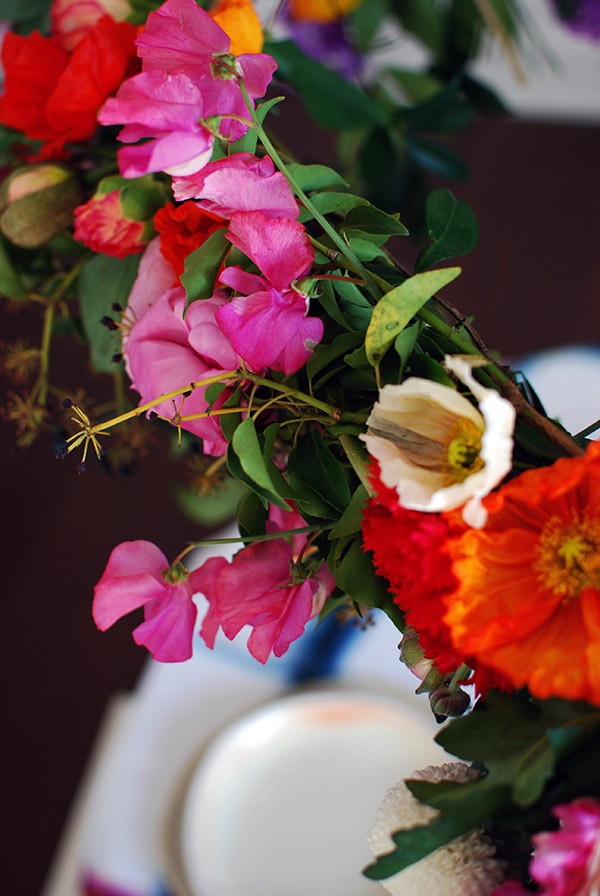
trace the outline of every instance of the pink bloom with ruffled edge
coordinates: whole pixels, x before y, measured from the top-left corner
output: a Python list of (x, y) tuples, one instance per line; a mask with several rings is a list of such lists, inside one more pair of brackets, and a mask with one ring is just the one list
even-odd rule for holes
[(600, 892), (600, 800), (588, 797), (554, 807), (553, 813), (561, 822), (560, 830), (538, 834), (533, 837), (535, 849), (530, 871), (532, 878), (543, 887), (542, 892), (545, 896), (597, 896)]
[[(124, 345), (126, 365), (133, 387), (140, 395), (142, 404), (157, 398), (161, 395), (222, 372), (236, 370), (241, 360), (215, 322), (216, 312), (228, 301), (223, 293), (217, 293), (209, 299), (193, 302), (184, 317), (187, 296), (181, 287), (173, 287), (157, 298), (131, 327)], [(227, 448), (218, 416), (180, 422), (180, 427), (202, 438), (204, 453), (217, 456), (224, 454)], [(208, 407), (204, 388), (196, 388), (189, 395), (155, 405), (153, 411), (171, 421), (177, 415), (184, 416), (205, 413)], [(211, 406), (218, 409), (227, 399), (230, 393), (226, 390)]]
[(219, 279), (246, 298), (235, 298), (217, 312), (217, 322), (239, 355), (255, 369), (266, 367), (289, 374), (294, 373), (306, 363), (323, 334), (323, 322), (318, 318), (307, 316), (309, 298), (294, 287), (294, 281), (306, 274), (314, 263), (314, 253), (302, 224), (285, 218), (270, 218), (258, 211), (233, 215), (227, 235), (228, 239), (255, 263), (266, 276), (262, 277), (233, 266), (225, 269)]
[(276, 68), (275, 60), (264, 54), (246, 54), (236, 57), (229, 55), (230, 39), (211, 17), (192, 0), (168, 0), (158, 11), (149, 15), (145, 28), (136, 41), (143, 71), (123, 84), (115, 97), (106, 102), (97, 120), (104, 125), (125, 124), (118, 138), (125, 143), (135, 143), (144, 138), (153, 138), (144, 143), (122, 149), (117, 153), (122, 176), (135, 177), (150, 172), (163, 171), (172, 175), (188, 176), (202, 169), (212, 155), (214, 136), (206, 121), (213, 118), (221, 119), (218, 129), (219, 136), (232, 140), (244, 135), (248, 127), (240, 118), (246, 118), (249, 114), (237, 79), (242, 79), (251, 99), (263, 96)]
[[(534, 853), (529, 870), (531, 877), (542, 888), (535, 891), (541, 896), (598, 896), (600, 892), (600, 800), (590, 797), (584, 797), (567, 804), (555, 806), (552, 811), (561, 823), (560, 828), (556, 831), (538, 833), (532, 837)], [(531, 892), (515, 881), (506, 881), (490, 896), (527, 896)]]
[(94, 251), (120, 258), (142, 252), (148, 242), (146, 235), (149, 229), (146, 221), (137, 221), (126, 217), (122, 209), (119, 189), (100, 196), (95, 196), (75, 209), (74, 216), (75, 231), (74, 238)]
[(187, 177), (175, 177), (172, 182), (175, 200), (200, 199), (202, 208), (229, 220), (236, 212), (249, 212), (259, 210), (267, 217), (280, 217), (296, 219), (298, 215), (298, 207), (288, 182), (282, 173), (276, 170), (269, 155), (260, 159), (250, 153), (235, 153), (230, 156), (207, 164), (201, 171)]
[[(193, 0), (168, 0), (156, 12), (149, 15), (145, 28), (136, 41), (144, 72), (155, 71), (184, 74), (198, 86), (202, 94), (205, 116), (226, 116), (230, 113), (248, 119), (248, 111), (238, 81), (240, 77), (251, 99), (264, 96), (277, 66), (274, 59), (266, 54), (242, 54), (236, 57), (230, 54), (231, 41), (225, 31)], [(227, 139), (237, 139), (246, 132), (247, 126), (238, 120), (230, 119), (221, 123), (220, 134)]]
[(197, 591), (197, 572), (189, 572), (180, 565), (170, 567), (167, 559), (157, 546), (147, 540), (123, 542), (113, 550), (103, 574), (94, 591), (93, 618), (99, 629), (105, 631), (123, 616), (143, 606), (145, 621), (132, 632), (135, 642), (146, 647), (156, 660), (163, 662), (180, 662), (192, 656), (192, 640), (197, 611), (191, 596)]
[[(213, 648), (219, 628), (230, 641), (247, 625), (253, 627), (248, 642), (249, 653), (263, 665), (272, 653), (279, 658), (287, 651), (291, 643), (302, 635), (306, 623), (320, 611), (327, 596), (334, 587), (333, 577), (325, 565), (321, 566), (315, 574), (309, 577), (294, 574), (298, 548), (306, 543), (306, 536), (297, 536), (291, 545), (283, 539), (252, 544), (239, 551), (230, 562), (221, 557), (208, 559), (197, 572), (196, 585), (209, 601), (209, 609), (204, 619), (200, 633), (208, 647)], [(271, 513), (267, 531), (284, 531), (279, 527), (296, 528), (306, 524), (296, 511), (275, 516)]]

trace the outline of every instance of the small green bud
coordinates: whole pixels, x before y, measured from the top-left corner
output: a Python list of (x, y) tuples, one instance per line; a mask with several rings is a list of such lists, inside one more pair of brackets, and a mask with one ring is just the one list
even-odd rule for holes
[(81, 190), (73, 172), (65, 166), (52, 163), (41, 163), (16, 169), (0, 186), (0, 230), (9, 241), (22, 248), (36, 248), (45, 244), (71, 226), (73, 219), (73, 212), (82, 199)]
[(469, 707), (470, 703), (470, 697), (466, 692), (457, 687), (452, 688), (448, 685), (443, 684), (431, 692), (429, 696), (431, 708), (438, 721), (442, 721), (448, 717), (458, 717), (463, 715)]

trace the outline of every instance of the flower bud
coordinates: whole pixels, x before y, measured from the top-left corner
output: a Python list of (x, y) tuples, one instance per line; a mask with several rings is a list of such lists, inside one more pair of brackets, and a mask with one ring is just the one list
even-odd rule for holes
[(468, 694), (460, 688), (453, 688), (447, 685), (443, 684), (431, 692), (429, 696), (431, 708), (438, 721), (442, 721), (448, 717), (458, 717), (464, 715), (470, 704), (470, 699)]
[(148, 175), (137, 179), (127, 179), (117, 176), (104, 178), (99, 184), (93, 197), (75, 210), (75, 238), (94, 251), (120, 258), (142, 251), (155, 233), (152, 220), (157, 210), (164, 205), (167, 195), (165, 186)]
[(416, 693), (425, 693), (439, 687), (444, 682), (444, 677), (437, 669), (431, 660), (427, 659), (420, 645), (417, 632), (411, 629), (406, 629), (400, 644), (400, 659), (407, 667), (421, 682)]
[(53, 163), (41, 163), (20, 168), (10, 174), (0, 187), (0, 229), (9, 241), (22, 248), (36, 248), (43, 245), (68, 228), (72, 224), (73, 211), (81, 200), (81, 190), (73, 172), (65, 166)]

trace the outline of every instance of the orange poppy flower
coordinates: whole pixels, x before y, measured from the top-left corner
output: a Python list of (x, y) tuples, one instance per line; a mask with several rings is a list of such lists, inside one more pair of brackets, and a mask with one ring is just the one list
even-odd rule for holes
[(600, 443), (592, 443), (583, 457), (560, 460), (550, 467), (526, 472), (484, 500), (489, 516), (484, 530), (470, 529), (447, 543), (458, 585), (446, 598), (447, 611), (445, 617), (455, 648), (504, 674), (515, 687), (527, 686), (531, 694), (544, 700), (552, 696), (585, 700), (600, 705)]

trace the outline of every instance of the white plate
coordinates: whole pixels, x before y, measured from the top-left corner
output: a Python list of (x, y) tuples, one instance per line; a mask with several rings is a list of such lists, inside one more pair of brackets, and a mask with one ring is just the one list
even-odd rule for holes
[(399, 699), (340, 689), (299, 693), (271, 702), (241, 718), (218, 734), (205, 749), (191, 773), (171, 819), (171, 864), (179, 869), (170, 883), (184, 896), (377, 896), (383, 888), (361, 876), (361, 870), (371, 857), (366, 842), (377, 807), (386, 789), (417, 768), (443, 761), (445, 754), (432, 740), (428, 721)]

